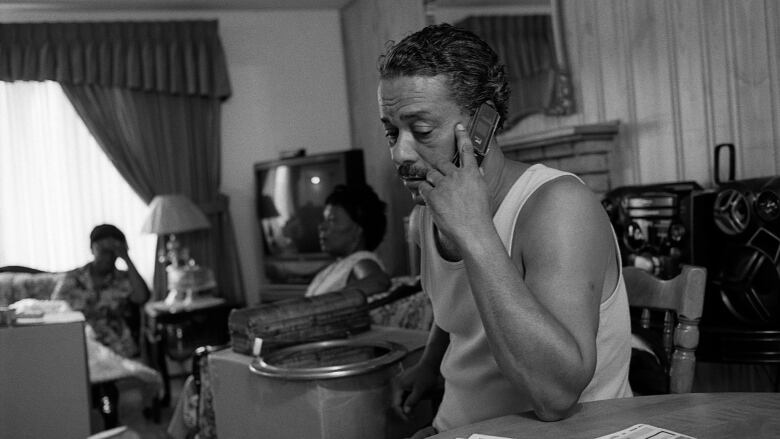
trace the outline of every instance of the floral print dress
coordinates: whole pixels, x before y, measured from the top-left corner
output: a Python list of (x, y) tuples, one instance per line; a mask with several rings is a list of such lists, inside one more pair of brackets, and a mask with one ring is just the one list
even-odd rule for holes
[(130, 300), (132, 289), (127, 272), (115, 270), (107, 276), (103, 285), (95, 286), (89, 271), (91, 263), (82, 267), (69, 271), (55, 288), (52, 298), (66, 301), (73, 310), (83, 312), (86, 322), (94, 331), (97, 341), (124, 357), (131, 358), (138, 354), (138, 348), (127, 321), (127, 316), (135, 305)]

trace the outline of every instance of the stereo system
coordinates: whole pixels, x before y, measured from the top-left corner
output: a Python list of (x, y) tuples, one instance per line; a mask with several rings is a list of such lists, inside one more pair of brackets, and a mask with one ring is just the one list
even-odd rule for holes
[[(665, 280), (677, 275), (683, 263), (707, 267), (707, 285), (702, 322), (702, 340), (697, 355), (705, 360), (751, 362), (780, 362), (780, 176), (734, 181), (733, 176), (733, 144), (716, 146), (716, 189), (704, 189), (695, 182), (683, 182), (621, 187), (608, 192), (602, 202), (617, 234), (623, 265), (640, 267)], [(718, 180), (719, 151), (727, 147), (731, 157), (730, 181), (722, 182)]]

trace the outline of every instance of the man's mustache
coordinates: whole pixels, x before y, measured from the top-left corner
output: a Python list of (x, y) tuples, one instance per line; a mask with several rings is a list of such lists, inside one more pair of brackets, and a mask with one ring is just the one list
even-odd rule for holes
[(398, 167), (397, 172), (399, 177), (403, 180), (421, 180), (425, 179), (428, 171), (426, 168), (415, 166), (415, 163), (403, 163)]

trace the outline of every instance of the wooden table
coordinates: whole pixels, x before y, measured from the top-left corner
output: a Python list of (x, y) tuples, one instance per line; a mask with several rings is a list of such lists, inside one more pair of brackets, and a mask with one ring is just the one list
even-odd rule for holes
[(531, 412), (495, 418), (438, 434), (432, 438), (441, 439), (468, 438), (471, 434), (478, 433), (519, 439), (572, 438), (591, 439), (619, 431), (636, 424), (647, 424), (668, 429), (700, 439), (753, 438), (780, 438), (780, 393), (702, 393), (648, 396), (583, 403), (571, 417), (557, 422), (541, 422)]

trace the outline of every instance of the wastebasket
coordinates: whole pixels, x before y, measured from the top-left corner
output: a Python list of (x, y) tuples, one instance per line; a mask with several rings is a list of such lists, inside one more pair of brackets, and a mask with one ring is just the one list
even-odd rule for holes
[(400, 360), (408, 353), (405, 347), (394, 342), (347, 339), (324, 341), (293, 346), (275, 351), (251, 362), (250, 369), (262, 383), (256, 387), (261, 390), (256, 415), (265, 420), (259, 427), (262, 431), (255, 431), (255, 437), (282, 438), (304, 438), (341, 439), (385, 438), (389, 437), (390, 381), (400, 370)]

